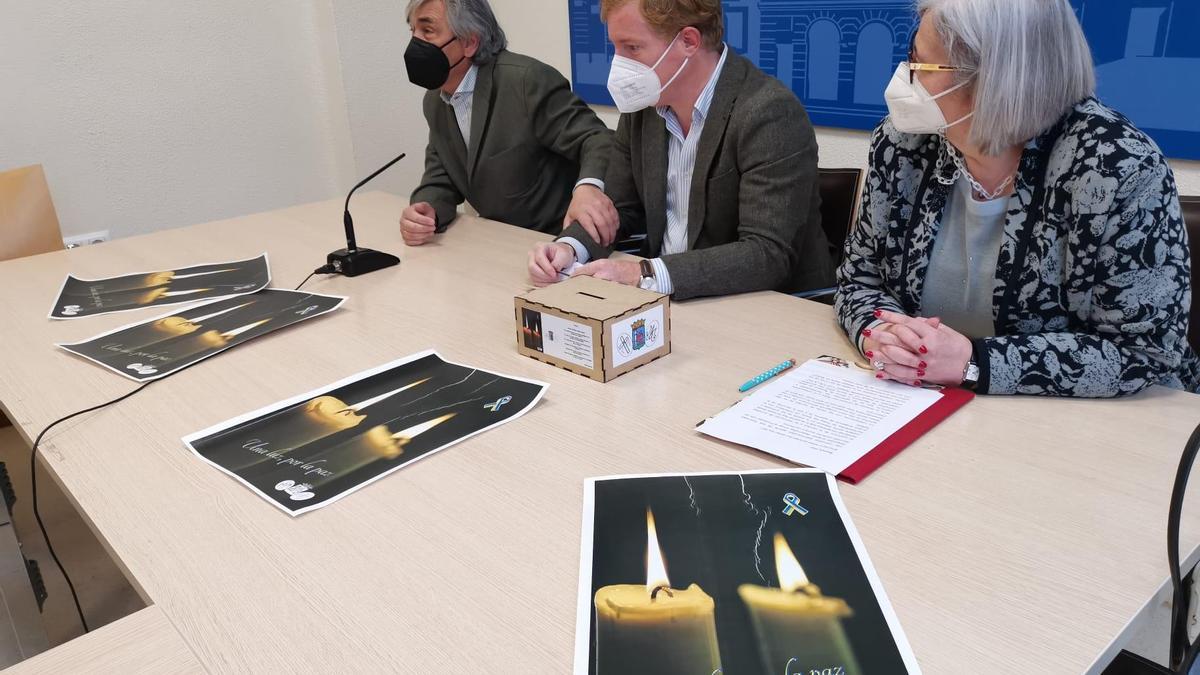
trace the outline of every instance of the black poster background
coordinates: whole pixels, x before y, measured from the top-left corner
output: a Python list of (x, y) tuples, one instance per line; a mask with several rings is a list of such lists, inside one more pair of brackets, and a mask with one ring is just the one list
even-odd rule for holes
[[(445, 361), (435, 353), (425, 353), (412, 360), (311, 393), (255, 413), (246, 421), (222, 424), (183, 439), (186, 444), (201, 457), (231, 474), (286, 512), (295, 515), (318, 508), (394, 470), (458, 442), (467, 437), (520, 416), (539, 400), (546, 387), (543, 383), (517, 379)], [(315, 478), (303, 468), (309, 461), (381, 424), (395, 433), (452, 413), (456, 416), (414, 437), (396, 459), (378, 459), (367, 465), (332, 478), (311, 490), (316, 495), (300, 502), (276, 487), (285, 480), (307, 485)], [(254, 452), (252, 448), (265, 448), (269, 453), (273, 440), (288, 434), (286, 419), (318, 396), (332, 396), (351, 406), (428, 378), (428, 382), (404, 391), (362, 410), (366, 418), (355, 426), (305, 444), (278, 459)], [(288, 465), (287, 458), (304, 459), (306, 464)], [(489, 407), (508, 397), (496, 410)]]
[[(253, 293), (266, 288), (270, 282), (269, 262), (265, 253), (255, 258), (241, 261), (199, 265), (173, 270), (140, 273), (93, 280), (82, 279), (68, 275), (50, 312), (50, 319), (72, 319), (157, 306), (185, 303), (193, 303), (217, 298)], [(181, 295), (159, 297), (148, 301), (146, 296), (159, 292), (202, 291)]]
[[(150, 320), (126, 326), (79, 343), (57, 345), (59, 347), (139, 382), (162, 378), (184, 367), (261, 336), (332, 311), (344, 302), (344, 297), (277, 289), (266, 289), (250, 295), (241, 295), (192, 307)], [(164, 322), (183, 323), (198, 326), (185, 334), (167, 337), (155, 328)], [(249, 328), (214, 347), (202, 341), (207, 334), (238, 331)]]
[[(685, 588), (695, 582), (715, 601), (717, 635), (724, 675), (764, 675), (750, 614), (736, 590), (743, 583), (779, 588), (773, 553), (773, 533), (782, 532), (810, 580), (826, 596), (843, 598), (855, 613), (842, 622), (859, 665), (865, 675), (907, 673), (901, 654), (833, 499), (825, 473), (804, 470), (764, 473), (658, 477), (601, 479), (595, 480), (591, 583), (587, 603), (590, 618), (588, 672), (595, 674), (596, 626), (594, 595), (603, 585), (646, 583), (646, 508), (651, 508), (672, 588)], [(809, 513), (784, 515), (783, 495), (793, 492)], [(782, 675), (781, 666), (766, 673)]]

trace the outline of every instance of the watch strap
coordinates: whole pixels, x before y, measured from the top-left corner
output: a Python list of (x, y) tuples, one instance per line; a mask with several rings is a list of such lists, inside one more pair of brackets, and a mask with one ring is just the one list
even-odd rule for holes
[(640, 273), (643, 278), (655, 278), (654, 268), (649, 260), (640, 260)]

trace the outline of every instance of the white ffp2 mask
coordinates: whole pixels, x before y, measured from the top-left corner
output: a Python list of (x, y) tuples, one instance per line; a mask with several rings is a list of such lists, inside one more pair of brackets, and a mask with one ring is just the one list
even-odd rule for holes
[(965, 86), (967, 82), (960, 83), (935, 96), (930, 95), (918, 78), (911, 78), (907, 62), (901, 62), (897, 68), (885, 92), (885, 98), (893, 125), (901, 132), (917, 134), (929, 134), (940, 133), (974, 115), (974, 111), (949, 124), (938, 105), (937, 100)]
[(665, 58), (678, 38), (678, 33), (652, 67), (634, 60), (618, 55), (614, 57), (607, 84), (608, 89), (620, 113), (631, 113), (656, 105), (663, 91), (680, 75), (690, 59), (686, 59), (667, 83), (662, 84), (655, 70)]

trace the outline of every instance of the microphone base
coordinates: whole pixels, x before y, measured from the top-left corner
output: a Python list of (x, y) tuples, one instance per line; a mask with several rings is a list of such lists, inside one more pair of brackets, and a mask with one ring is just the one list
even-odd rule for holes
[(327, 257), (327, 263), (333, 267), (334, 273), (350, 277), (358, 276), (399, 264), (401, 259), (393, 255), (369, 249), (358, 248), (353, 251), (345, 249), (340, 249), (331, 253)]

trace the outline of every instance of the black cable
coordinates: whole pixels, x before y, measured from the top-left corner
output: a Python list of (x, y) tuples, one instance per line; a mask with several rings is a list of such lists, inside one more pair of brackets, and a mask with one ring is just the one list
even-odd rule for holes
[[(156, 381), (160, 381), (186, 370), (200, 362), (194, 362), (159, 379), (146, 382), (129, 392), (117, 398), (95, 406), (75, 412), (53, 421), (36, 436), (31, 448), (31, 498), (35, 519), (47, 546), (48, 551), (67, 584), (72, 596), (80, 621), (85, 633), (90, 632), (75, 586), (64, 566), (56, 554), (41, 516), (37, 498), (37, 484), (36, 473), (37, 451), (44, 436), (54, 427), (61, 423), (81, 415), (98, 410), (123, 401), (138, 393)], [(327, 264), (314, 270), (296, 287), (297, 291), (315, 275), (335, 273), (332, 265)]]
[(1179, 558), (1180, 532), (1183, 504), (1191, 470), (1200, 450), (1200, 426), (1196, 427), (1186, 443), (1177, 472), (1170, 503), (1168, 523), (1168, 556), (1174, 600), (1172, 609), (1170, 661), (1171, 668), (1181, 668), (1175, 672), (1187, 672), (1182, 666), (1190, 667), (1200, 649), (1200, 641), (1189, 646), (1187, 626), (1188, 600), (1188, 584), (1184, 581)]
[(131, 391), (113, 400), (79, 411), (58, 419), (51, 423), (37, 435), (33, 443), (31, 453), (31, 498), (35, 519), (46, 543), (48, 551), (65, 580), (71, 593), (79, 618), (85, 633), (90, 631), (76, 590), (70, 577), (55, 551), (39, 511), (37, 496), (36, 464), (38, 447), (48, 431), (57, 425), (80, 415), (95, 411), (116, 403), (123, 401), (143, 390), (154, 381), (143, 384)]
[(307, 276), (294, 290), (298, 291), (314, 276), (319, 274), (324, 275), (332, 274), (335, 272), (333, 266), (328, 264), (316, 269)]

